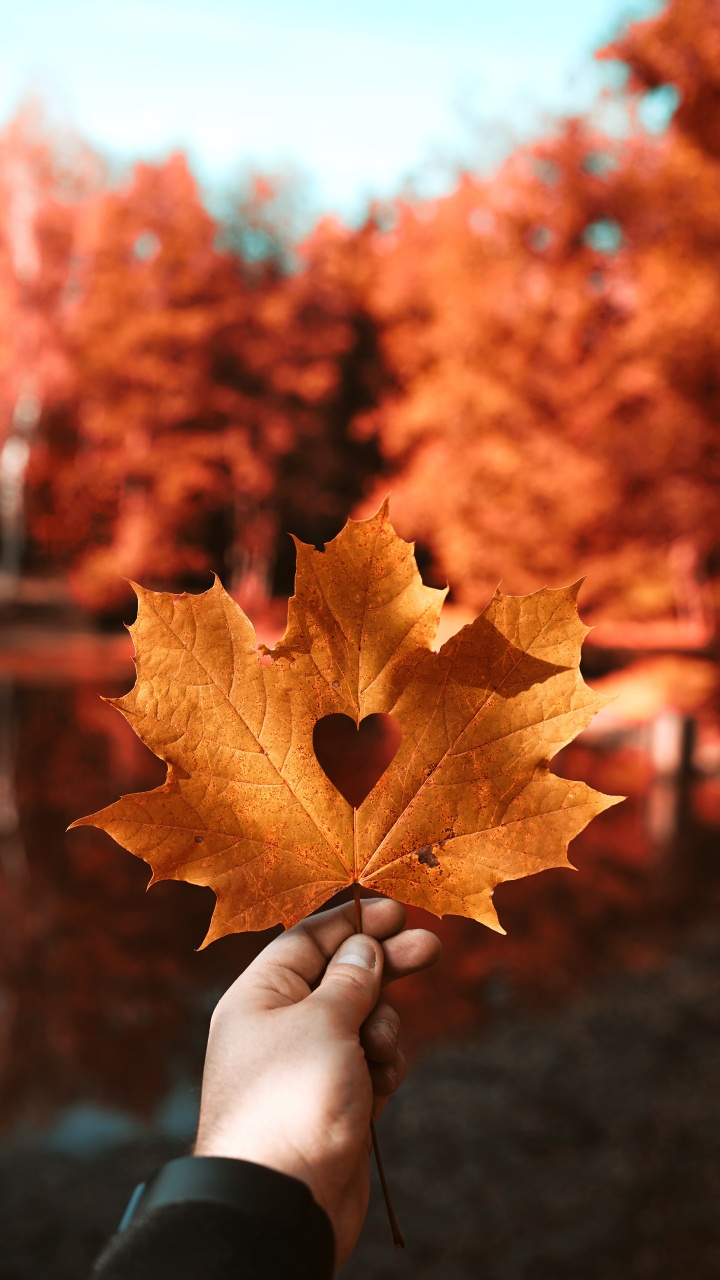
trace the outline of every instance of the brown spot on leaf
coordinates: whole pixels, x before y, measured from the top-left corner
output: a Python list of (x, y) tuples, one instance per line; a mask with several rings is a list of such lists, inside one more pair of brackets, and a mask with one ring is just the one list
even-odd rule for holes
[(429, 867), (437, 867), (440, 865), (439, 860), (433, 852), (432, 845), (426, 845), (417, 851), (418, 862)]

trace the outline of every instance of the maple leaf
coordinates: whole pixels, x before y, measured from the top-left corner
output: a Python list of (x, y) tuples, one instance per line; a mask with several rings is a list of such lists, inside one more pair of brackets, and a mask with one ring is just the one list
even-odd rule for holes
[[(297, 541), (297, 575), (285, 635), (270, 656), (262, 658), (251, 622), (217, 581), (205, 594), (176, 596), (135, 587), (140, 605), (133, 632), (138, 680), (130, 694), (113, 701), (143, 741), (169, 766), (166, 784), (152, 792), (133, 794), (74, 824), (99, 826), (152, 867), (152, 880), (177, 879), (213, 888), (217, 902), (205, 944), (232, 931), (292, 925), (354, 882), (437, 914), (465, 914), (500, 931), (491, 896), (496, 884), (551, 867), (568, 865), (567, 846), (593, 816), (619, 800), (550, 773), (548, 763), (609, 699), (587, 688), (577, 666), (586, 629), (577, 615), (575, 586), (514, 597), (496, 593), (484, 612), (434, 653), (432, 647), (445, 592), (423, 586), (410, 545), (398, 537), (388, 520), (387, 502), (373, 519), (349, 522), (323, 552)], [(322, 769), (312, 744), (315, 727), (325, 716), (347, 716), (356, 725), (379, 713), (392, 716), (403, 732), (397, 753), (365, 800), (354, 809)]]

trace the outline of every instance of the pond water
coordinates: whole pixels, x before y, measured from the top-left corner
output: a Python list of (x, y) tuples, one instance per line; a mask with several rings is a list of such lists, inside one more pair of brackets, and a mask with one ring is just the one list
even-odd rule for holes
[[(53, 665), (51, 653), (36, 670), (0, 683), (0, 1142), (14, 1147), (24, 1143), (70, 1153), (92, 1153), (145, 1133), (190, 1141), (196, 1116), (202, 1058), (209, 1017), (218, 996), (272, 934), (234, 936), (198, 952), (213, 906), (210, 890), (165, 882), (144, 893), (150, 870), (103, 834), (88, 828), (66, 832), (68, 823), (126, 793), (160, 784), (165, 768), (139, 743), (120, 715), (98, 697), (126, 691), (130, 677), (111, 680), (91, 661), (71, 678)], [(412, 910), (411, 918), (437, 930), (446, 946), (443, 964), (395, 989), (411, 1054), (439, 1041), (475, 1033), (508, 1008), (554, 1005), (609, 970), (650, 967), (701, 919), (720, 917), (719, 799), (717, 779), (681, 772), (658, 774), (641, 739), (602, 743), (578, 741), (555, 761), (556, 771), (630, 798), (601, 816), (570, 848), (577, 872), (551, 871), (498, 888), (496, 901), (506, 938), (458, 917), (441, 922)]]

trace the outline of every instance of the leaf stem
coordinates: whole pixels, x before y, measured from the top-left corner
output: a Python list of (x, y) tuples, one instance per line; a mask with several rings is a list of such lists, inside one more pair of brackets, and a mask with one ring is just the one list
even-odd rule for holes
[(353, 883), (353, 888), (355, 911), (355, 933), (362, 933), (362, 917), (360, 891), (360, 886), (357, 881)]
[(383, 1166), (374, 1120), (371, 1118), (371, 1132), (372, 1144), (381, 1187), (386, 1207), (393, 1240), (393, 1245), (396, 1250), (401, 1250), (405, 1248), (405, 1242), (391, 1202), (390, 1194)]
[[(385, 1203), (393, 1239), (393, 1245), (396, 1250), (404, 1249), (405, 1245), (404, 1239), (394, 1211), (384, 1170), (374, 1120), (371, 1116), (370, 1124), (372, 1144), (381, 1187)], [(355, 921), (356, 933), (362, 933), (362, 914), (359, 882), (355, 881), (353, 885), (353, 890), (355, 909)]]

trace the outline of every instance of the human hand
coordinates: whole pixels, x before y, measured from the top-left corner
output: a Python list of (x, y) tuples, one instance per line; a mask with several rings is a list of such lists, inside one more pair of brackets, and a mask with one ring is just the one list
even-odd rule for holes
[(204, 1073), (195, 1156), (222, 1156), (251, 1161), (303, 1180), (331, 1219), (336, 1243), (336, 1266), (346, 1261), (357, 1242), (367, 1209), (369, 1193), (370, 1118), (377, 1118), (404, 1076), (404, 1059), (397, 1047), (399, 1017), (379, 993), (382, 985), (435, 963), (441, 953), (438, 937), (423, 929), (405, 930), (405, 909), (389, 899), (365, 899), (362, 904), (363, 935), (354, 934), (354, 903), (312, 916), (272, 942), (223, 995), (212, 1017)]

